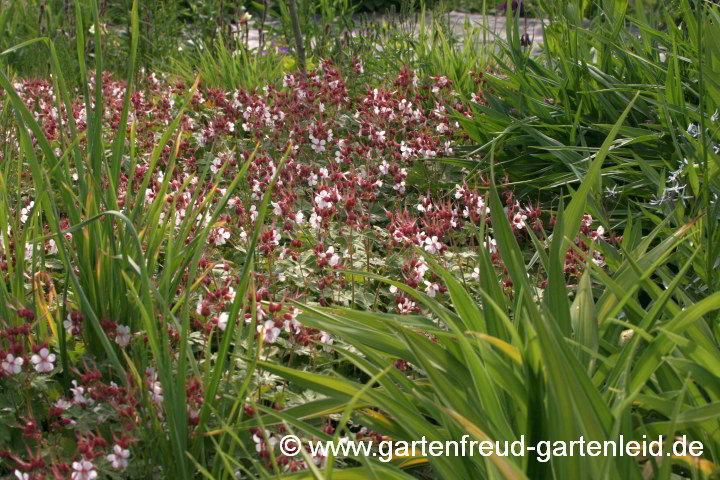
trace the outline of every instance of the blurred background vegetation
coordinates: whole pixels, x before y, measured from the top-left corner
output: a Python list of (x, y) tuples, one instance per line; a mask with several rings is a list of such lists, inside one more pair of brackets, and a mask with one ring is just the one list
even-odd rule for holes
[[(287, 53), (294, 44), (287, 2), (272, 0), (140, 0), (139, 5), (140, 31), (137, 70), (186, 74), (214, 63), (217, 67), (230, 57), (236, 71), (259, 70), (275, 79), (264, 67), (278, 64), (275, 58), (250, 60), (239, 53), (251, 53), (246, 47), (250, 29), (259, 30), (261, 54)], [(349, 57), (367, 47), (364, 37), (390, 36), (404, 29), (398, 24), (417, 21), (422, 12), (440, 19), (445, 12), (456, 11), (504, 14), (505, 1), (494, 0), (299, 0), (298, 11), (306, 49), (310, 57)], [(11, 76), (26, 78), (46, 78), (50, 72), (49, 53), (45, 44), (37, 44), (30, 48), (11, 48), (38, 37), (49, 37), (54, 43), (69, 87), (79, 86), (80, 72), (77, 60), (75, 26), (78, 21), (83, 23), (85, 32), (90, 31), (91, 11), (89, 0), (81, 1), (78, 12), (72, 0), (0, 0), (0, 66)], [(99, 5), (105, 45), (104, 70), (125, 77), (129, 53), (131, 0), (102, 0)], [(538, 11), (553, 11), (555, 3), (561, 9), (564, 2), (541, 0), (525, 3), (524, 13), (535, 16)], [(94, 35), (85, 35), (85, 47), (87, 65), (93, 69)], [(392, 38), (384, 38), (392, 55), (407, 61)], [(294, 67), (292, 57), (280, 59), (285, 70)], [(651, 11), (658, 5), (657, 0), (644, 1), (645, 9)], [(363, 32), (351, 39), (350, 31)], [(588, 6), (585, 16), (592, 15)], [(455, 41), (447, 35), (449, 43)]]

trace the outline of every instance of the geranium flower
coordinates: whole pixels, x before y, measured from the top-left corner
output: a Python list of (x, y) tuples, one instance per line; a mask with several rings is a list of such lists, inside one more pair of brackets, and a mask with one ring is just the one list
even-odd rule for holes
[(489, 238), (488, 241), (483, 243), (483, 246), (489, 249), (490, 253), (493, 254), (497, 253), (497, 247), (496, 240), (493, 238)]
[(116, 444), (113, 448), (113, 452), (105, 457), (111, 463), (113, 470), (124, 470), (128, 465), (128, 460), (130, 456), (130, 450), (122, 448), (122, 446)]
[(56, 356), (49, 352), (48, 348), (42, 348), (39, 352), (31, 357), (31, 361), (35, 366), (35, 370), (40, 373), (48, 373), (52, 371), (54, 367), (53, 363), (55, 362)]
[(223, 312), (217, 319), (217, 324), (219, 329), (224, 332), (226, 330), (229, 318), (229, 314), (225, 312)]
[(526, 226), (525, 220), (527, 219), (527, 216), (521, 213), (517, 213), (513, 218), (513, 224), (515, 228), (519, 230), (525, 228)]
[(323, 331), (321, 332), (320, 343), (327, 345), (322, 349), (326, 352), (331, 352), (332, 350), (329, 346), (333, 344), (334, 342), (333, 338), (331, 336), (328, 332)]
[(32, 201), (27, 205), (28, 206), (21, 209), (21, 221), (24, 225), (28, 219), (31, 211), (35, 203), (36, 202)]
[[(253, 440), (256, 445), (256, 452), (259, 453), (268, 451), (268, 447), (265, 443), (265, 437), (255, 432), (253, 435)], [(273, 450), (278, 441), (278, 439), (270, 434), (269, 433), (268, 438), (269, 449)]]
[(435, 297), (440, 288), (438, 284), (436, 283), (432, 283), (428, 281), (424, 282), (426, 286), (425, 291), (429, 297)]
[(591, 232), (590, 236), (593, 241), (598, 241), (602, 239), (604, 234), (604, 228), (603, 226), (599, 226), (596, 230)]
[(329, 257), (328, 262), (331, 267), (334, 267), (338, 265), (340, 261), (340, 256), (335, 253), (334, 248), (333, 246), (330, 246), (326, 252), (326, 256)]
[(280, 332), (280, 328), (276, 327), (273, 320), (266, 320), (263, 325), (258, 325), (257, 329), (258, 333), (263, 333), (264, 343), (269, 344), (275, 343), (278, 339)]
[(84, 459), (78, 462), (73, 462), (72, 466), (74, 471), (71, 476), (71, 480), (94, 480), (98, 476), (97, 472), (93, 463)]
[(93, 402), (92, 398), (89, 398), (85, 396), (87, 392), (85, 388), (86, 387), (78, 386), (76, 379), (72, 381), (73, 387), (70, 388), (70, 390), (73, 395), (73, 403), (80, 405), (92, 404)]
[(433, 236), (430, 238), (425, 238), (425, 245), (424, 249), (431, 254), (435, 254), (442, 250), (442, 243), (439, 242), (437, 236)]
[(231, 235), (230, 231), (223, 227), (218, 227), (209, 235), (207, 240), (208, 244), (213, 244), (217, 246), (222, 246), (230, 239)]
[(322, 189), (315, 197), (315, 201), (319, 209), (325, 209), (332, 208), (333, 204), (333, 199), (330, 193), (326, 189)]
[(6, 374), (9, 375), (19, 374), (22, 370), (22, 366), (24, 363), (24, 359), (21, 357), (16, 357), (12, 354), (7, 354), (5, 361), (2, 362), (2, 367)]

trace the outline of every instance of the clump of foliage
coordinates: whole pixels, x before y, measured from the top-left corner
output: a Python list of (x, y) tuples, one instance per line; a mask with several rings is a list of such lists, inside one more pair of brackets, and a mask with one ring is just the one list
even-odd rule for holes
[[(585, 28), (572, 8), (554, 11), (542, 52), (527, 44), (509, 11), (508, 42), (479, 47), (480, 32), (472, 30), (459, 46), (436, 24), (430, 40), (378, 28), (376, 40), (388, 41), (384, 56), (368, 53), (373, 39), (348, 40), (349, 53), (322, 41), (311, 50), (306, 72), (298, 71), (281, 41), (250, 52), (221, 34), (173, 66), (179, 77), (150, 71), (140, 80), (143, 4), (133, 1), (127, 32), (128, 61), (121, 76), (105, 71), (107, 40), (101, 3), (75, 4), (78, 93), (71, 89), (56, 41), (46, 37), (19, 45), (7, 55), (41, 47), (49, 52), (51, 80), (15, 79), (0, 71), (0, 318), (0, 475), (19, 478), (344, 478), (705, 478), (716, 473), (720, 464), (718, 247), (718, 92), (718, 7), (704, 5), (684, 11), (683, 28), (667, 33), (639, 10), (630, 16), (617, 3), (596, 5), (607, 14)], [(456, 440), (467, 434), (475, 440), (573, 441), (684, 437), (704, 445), (702, 457), (522, 457), (473, 457), (341, 456), (322, 451), (291, 457), (280, 451), (277, 440), (289, 432), (307, 441)], [(640, 39), (625, 32), (625, 22), (640, 28)]]

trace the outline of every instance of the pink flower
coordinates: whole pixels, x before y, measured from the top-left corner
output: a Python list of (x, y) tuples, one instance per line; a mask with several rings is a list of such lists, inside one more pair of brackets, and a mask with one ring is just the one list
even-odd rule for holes
[(96, 470), (94, 464), (84, 459), (78, 462), (73, 462), (72, 466), (74, 471), (71, 476), (71, 480), (94, 480), (98, 475)]
[(52, 371), (54, 367), (53, 363), (57, 357), (53, 354), (46, 348), (42, 348), (39, 353), (32, 356), (31, 361), (35, 366), (35, 370), (40, 373), (48, 373)]
[(425, 238), (425, 245), (424, 249), (431, 254), (435, 254), (441, 251), (443, 246), (438, 240), (437, 236), (433, 236), (430, 238)]
[(275, 343), (278, 339), (280, 332), (280, 328), (276, 327), (273, 320), (266, 320), (263, 325), (258, 325), (257, 329), (259, 333), (263, 333), (264, 343), (269, 344)]
[(440, 288), (438, 284), (426, 281), (424, 282), (426, 286), (425, 291), (429, 297), (435, 297)]
[(113, 448), (113, 452), (105, 457), (111, 463), (113, 470), (124, 470), (128, 465), (128, 459), (130, 456), (130, 450), (122, 448), (122, 446), (116, 444)]
[(2, 367), (7, 375), (19, 374), (22, 370), (22, 366), (25, 360), (21, 357), (16, 357), (12, 354), (7, 354), (6, 360), (2, 362)]

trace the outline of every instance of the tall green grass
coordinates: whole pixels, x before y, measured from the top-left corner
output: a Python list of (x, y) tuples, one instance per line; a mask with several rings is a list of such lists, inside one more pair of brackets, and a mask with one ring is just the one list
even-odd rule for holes
[(170, 71), (189, 80), (198, 74), (204, 86), (229, 90), (241, 89), (250, 90), (268, 85), (276, 84), (281, 81), (284, 73), (294, 68), (295, 62), (292, 57), (277, 52), (275, 47), (265, 46), (268, 50), (264, 51), (257, 49), (249, 51), (242, 45), (227, 45), (225, 38), (221, 37), (208, 44), (201, 43), (194, 52), (190, 52), (187, 56), (171, 59)]
[[(713, 330), (720, 307), (720, 292), (710, 292), (702, 299), (690, 302), (680, 286), (699, 255), (698, 250), (687, 257), (677, 254), (697, 235), (702, 219), (667, 232), (667, 219), (647, 234), (629, 242), (624, 260), (609, 273), (586, 258), (585, 272), (576, 288), (569, 287), (563, 273), (564, 252), (573, 247), (590, 194), (601, 177), (603, 163), (635, 102), (631, 101), (611, 130), (567, 207), (559, 208), (557, 222), (549, 244), (538, 252), (549, 282), (542, 295), (530, 281), (524, 255), (510, 227), (494, 183), (489, 192), (493, 233), (501, 256), (513, 282), (513, 296), (501, 289), (489, 252), (480, 247), (476, 255), (481, 274), (477, 290), (483, 300), (477, 305), (464, 285), (422, 251), (418, 250), (447, 287), (452, 305), (446, 305), (406, 285), (363, 271), (347, 272), (391, 285), (429, 309), (431, 317), (405, 316), (301, 305), (300, 322), (333, 334), (350, 344), (352, 349), (337, 348), (341, 358), (373, 379), (367, 384), (259, 361), (258, 366), (301, 386), (322, 393), (326, 398), (278, 414), (273, 411), (246, 426), (290, 422), (295, 428), (315, 433), (297, 417), (312, 418), (334, 408), (352, 410), (352, 420), (395, 440), (457, 441), (468, 433), (474, 441), (518, 441), (522, 435), (529, 446), (541, 441), (612, 441), (664, 437), (669, 441), (682, 434), (705, 445), (702, 459), (686, 457), (653, 458), (556, 456), (543, 463), (531, 454), (524, 457), (462, 457), (398, 458), (391, 464), (398, 468), (428, 461), (439, 478), (550, 479), (586, 478), (661, 479), (678, 478), (681, 471), (693, 478), (707, 478), (720, 468), (720, 384), (716, 375), (720, 368), (720, 337)], [(390, 366), (398, 358), (412, 363), (418, 376), (410, 377)], [(479, 222), (478, 246), (488, 239), (484, 222)], [(669, 268), (673, 273), (662, 287), (655, 278)], [(637, 299), (640, 292), (653, 300), (645, 306)]]
[[(5, 144), (3, 170), (0, 174), (0, 222), (5, 226), (21, 200), (17, 189), (26, 163), (30, 167), (36, 204), (24, 229), (16, 223), (11, 224), (17, 262), (13, 268), (8, 249), (4, 253), (9, 265), (10, 286), (0, 277), (0, 311), (5, 319), (15, 319), (15, 312), (7, 305), (22, 305), (27, 295), (23, 248), (26, 243), (43, 245), (50, 237), (56, 241), (61, 262), (60, 271), (51, 274), (64, 289), (63, 304), (57, 313), (38, 322), (38, 338), (58, 344), (67, 388), (69, 371), (68, 351), (73, 348), (62, 324), (69, 307), (81, 311), (85, 319), (84, 349), (101, 365), (110, 366), (114, 381), (137, 388), (148, 428), (146, 435), (155, 438), (154, 449), (143, 453), (149, 465), (162, 467), (163, 477), (192, 478), (195, 471), (189, 451), (206, 459), (204, 436), (189, 437), (185, 386), (189, 371), (201, 375), (196, 359), (188, 347), (190, 297), (202, 276), (197, 267), (209, 234), (234, 191), (243, 180), (254, 155), (241, 168), (217, 203), (221, 174), (201, 204), (188, 210), (182, 223), (175, 228), (175, 202), (163, 221), (160, 216), (167, 204), (166, 191), (176, 165), (177, 146), (182, 132), (176, 130), (200, 80), (188, 90), (184, 103), (152, 151), (139, 191), (144, 192), (157, 168), (163, 149), (175, 135), (176, 142), (166, 168), (164, 184), (152, 204), (125, 202), (121, 208), (115, 195), (121, 171), (134, 172), (138, 161), (135, 149), (135, 125), (128, 120), (136, 64), (139, 29), (137, 3), (132, 3), (132, 44), (122, 116), (112, 142), (106, 144), (103, 124), (103, 82), (96, 81), (94, 91), (89, 88), (89, 72), (85, 69), (84, 32), (80, 5), (77, 1), (77, 58), (80, 65), (88, 128), (80, 135), (70, 115), (69, 123), (61, 126), (63, 152), (58, 155), (4, 72), (0, 72), (0, 86), (8, 93), (7, 111), (12, 113), (20, 150)], [(222, 349), (212, 368), (205, 370), (206, 403), (200, 414), (199, 432), (206, 427), (221, 376), (226, 367), (228, 347), (235, 331), (234, 324), (246, 293), (255, 248), (249, 247), (229, 325), (221, 341)], [(40, 42), (49, 47), (53, 69), (53, 81), (60, 112), (61, 103), (70, 112), (70, 97), (53, 43), (45, 37), (13, 47), (16, 51)], [(100, 322), (106, 318), (130, 327), (131, 334), (147, 336), (147, 344), (133, 343), (132, 351), (125, 353), (110, 341)], [(155, 413), (146, 385), (145, 370), (153, 367), (163, 388), (162, 422)], [(103, 55), (97, 0), (91, 2), (95, 27), (95, 76), (102, 79)], [(50, 272), (40, 249), (30, 259), (33, 274)], [(181, 335), (177, 357), (169, 349), (168, 326)], [(262, 224), (273, 188), (270, 184), (258, 216), (258, 224)], [(210, 212), (208, 223), (195, 226), (196, 216)], [(47, 221), (52, 234), (45, 238), (42, 227)], [(178, 299), (174, 295), (183, 281), (186, 286)], [(62, 218), (69, 218), (71, 228), (61, 228)], [(190, 205), (196, 206), (200, 189), (196, 191)], [(86, 150), (78, 147), (81, 138), (87, 140)], [(251, 246), (257, 241), (257, 230), (251, 236)], [(207, 176), (207, 169), (199, 174), (202, 182)], [(252, 326), (244, 330), (245, 336), (254, 331)], [(4, 246), (11, 240), (4, 231)], [(73, 171), (77, 172), (77, 185), (73, 184)], [(34, 148), (30, 135), (36, 139), (38, 148)]]

